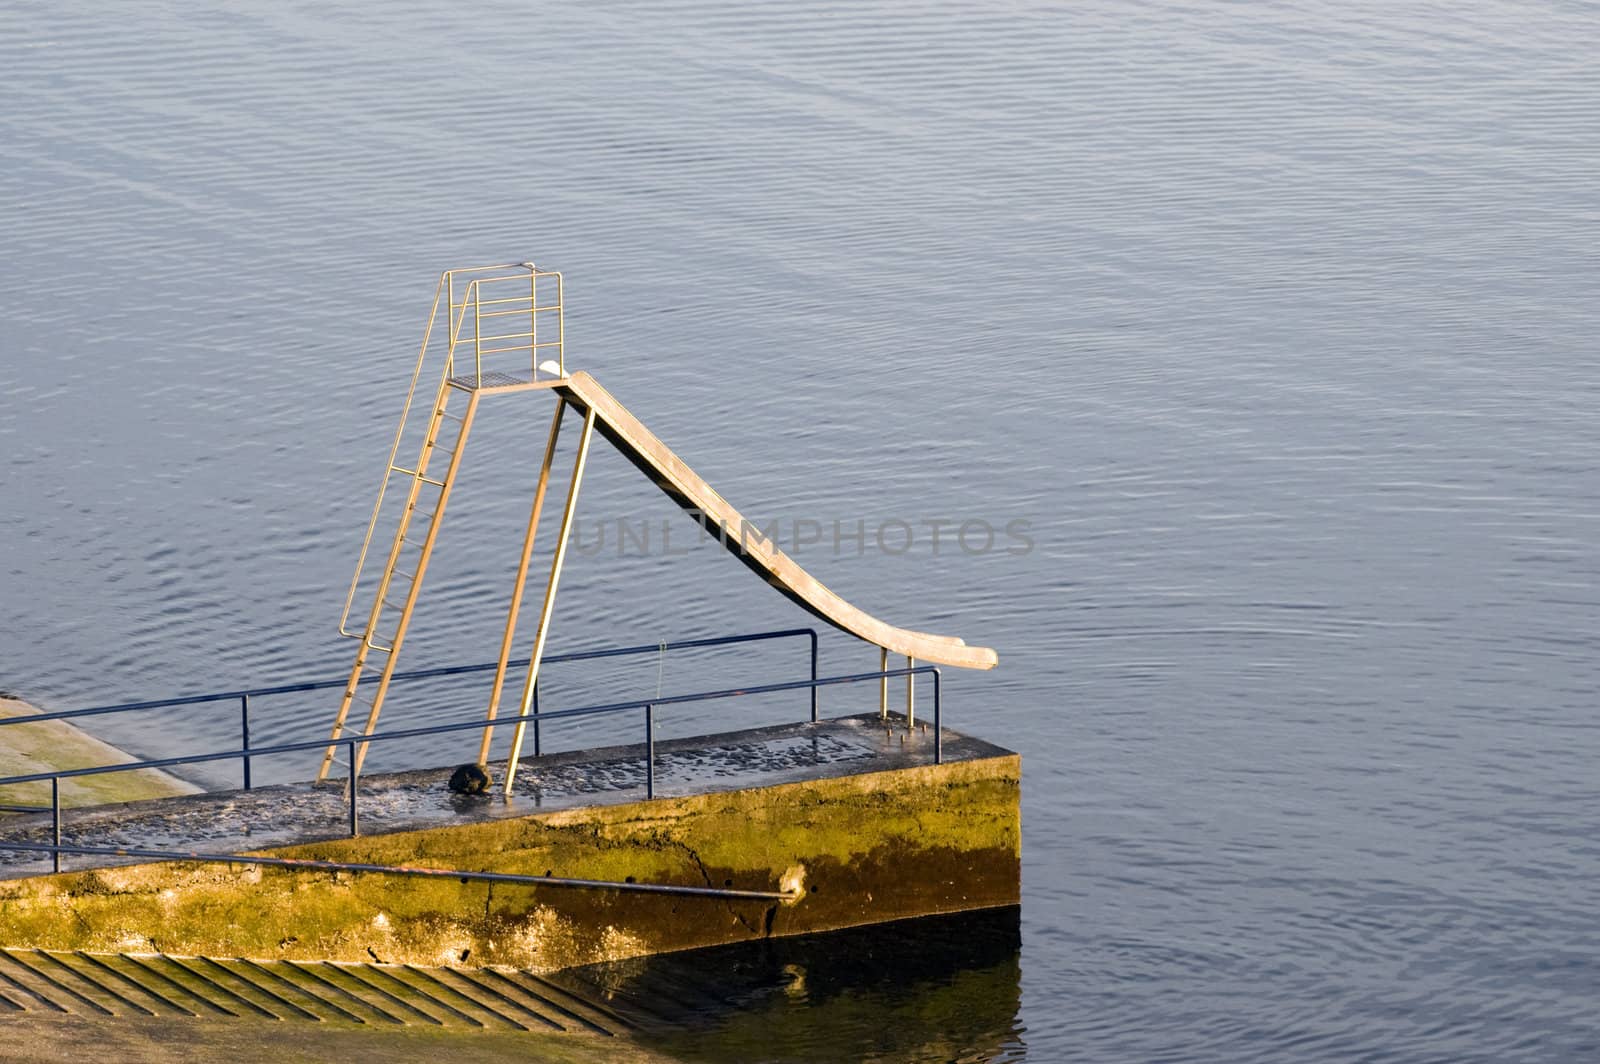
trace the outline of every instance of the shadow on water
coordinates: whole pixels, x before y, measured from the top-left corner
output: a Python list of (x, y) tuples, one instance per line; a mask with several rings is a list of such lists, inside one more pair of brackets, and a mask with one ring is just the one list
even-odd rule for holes
[(1020, 908), (1007, 908), (905, 921), (810, 936), (776, 939), (592, 965), (560, 973), (559, 980), (578, 986), (639, 1027), (640, 1042), (682, 1060), (712, 1062), (878, 1060), (891, 1061), (983, 1061), (1021, 1059), (1024, 1051), (1020, 1018)]

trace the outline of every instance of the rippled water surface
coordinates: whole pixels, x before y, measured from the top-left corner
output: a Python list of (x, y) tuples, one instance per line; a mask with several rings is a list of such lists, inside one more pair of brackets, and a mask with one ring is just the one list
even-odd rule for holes
[[(891, 621), (998, 647), (997, 672), (948, 677), (950, 722), (1025, 752), (1022, 952), (916, 983), (885, 1011), (837, 1007), (890, 990), (778, 997), (799, 1056), (1151, 1060), (1569, 1060), (1600, 1056), (1598, 582), (1599, 568), (1600, 19), (1592, 3), (1234, 3), (631, 5), (70, 5), (17, 0), (0, 13), (0, 351), (0, 684), (51, 708), (338, 674), (350, 653), (333, 628), (439, 270), (526, 257), (567, 272), (569, 364), (589, 370), (748, 515), (830, 530), (792, 553), (849, 600)], [(486, 409), (407, 655), (415, 665), (491, 658), (549, 407), (523, 396)], [(795, 624), (799, 613), (713, 549), (669, 557), (654, 547), (573, 558), (552, 639), (563, 650)], [(551, 674), (550, 700), (596, 700), (791, 675), (800, 651), (776, 647)], [(584, 515), (694, 531), (629, 465), (600, 448), (584, 487)], [(101, 732), (146, 755), (228, 743), (232, 718), (193, 710)], [(1032, 550), (933, 548), (933, 521), (1026, 522)], [(795, 706), (684, 709), (663, 723), (669, 735), (776, 721)], [(260, 743), (322, 729), (332, 707), (311, 697), (261, 708)], [(476, 688), (396, 701), (396, 724), (480, 699)], [(875, 667), (876, 655), (829, 635), (825, 671)], [(912, 549), (880, 552), (871, 529), (912, 523)], [(830, 541), (833, 522), (868, 528), (867, 550)], [(961, 984), (1005, 1014), (976, 1028)], [(616, 738), (621, 724), (572, 727), (571, 745)]]

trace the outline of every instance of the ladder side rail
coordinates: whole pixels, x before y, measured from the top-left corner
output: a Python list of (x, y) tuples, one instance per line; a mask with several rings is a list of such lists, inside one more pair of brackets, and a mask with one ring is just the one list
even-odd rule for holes
[[(390, 683), (397, 667), (401, 647), (409, 626), (442, 520), (467, 442), (477, 409), (480, 393), (470, 392), (467, 406), (462, 415), (455, 447), (444, 475), (432, 516), (421, 546), (414, 573), (386, 657), (381, 675), (371, 701), (371, 706), (363, 728), (363, 735), (370, 735), (374, 730)], [(356, 747), (352, 763), (352, 772), (359, 775), (368, 747), (364, 743)], [(444, 401), (451, 386), (445, 384), (441, 391), (439, 410), (442, 416)]]
[(347, 630), (350, 616), (393, 470), (430, 343), (440, 303), (440, 297), (446, 286), (447, 273), (436, 288), (433, 304), (429, 314), (420, 352), (410, 381), (402, 415), (393, 440), (378, 494), (371, 515), (338, 626), (339, 634), (353, 639), (363, 634)]
[[(369, 620), (365, 643), (372, 649), (385, 650), (371, 643), (384, 601), (388, 595), (396, 565), (400, 559), (421, 490), (447, 414), (448, 402), (452, 389), (450, 382), (452, 358), (447, 359), (415, 465), (410, 471), (394, 466), (392, 457), (389, 473), (399, 472), (411, 476), (411, 482), (395, 533), (389, 557), (375, 597), (377, 608)], [(469, 421), (475, 408), (474, 396), (458, 428), (455, 447), (445, 481), (448, 485), (456, 466), (456, 459), (465, 442)], [(432, 526), (425, 538), (424, 555), (432, 541)], [(443, 504), (442, 495), (434, 510), (434, 523)], [(420, 580), (420, 564), (412, 585)]]
[(453, 387), (445, 380), (441, 385), (400, 519), (368, 619), (366, 631), (356, 657), (330, 735), (330, 741), (316, 779), (323, 780), (332, 765), (338, 740), (342, 735), (351, 708), (355, 703), (359, 684), (373, 650), (387, 655), (379, 682), (371, 701), (365, 730), (370, 734), (392, 676), (434, 543), (441, 518), (476, 409), (477, 393), (471, 393), (460, 423), (453, 451), (416, 560), (396, 629), (387, 646), (375, 641), (398, 564), (403, 554), (406, 538), (422, 487)]
[[(440, 384), (415, 471), (402, 471), (392, 465), (388, 473), (405, 472), (410, 473), (410, 484), (383, 573), (378, 583), (361, 642), (330, 735), (330, 742), (341, 736), (350, 711), (356, 700), (358, 687), (372, 650), (387, 654), (383, 677), (371, 703), (375, 711), (380, 704), (396, 661), (400, 637), (392, 638), (387, 647), (375, 641), (398, 564), (403, 555), (407, 534), (446, 413), (451, 389), (447, 379)], [(431, 549), (448, 488), (444, 487), (432, 513), (399, 622), (399, 634), (403, 635)], [(445, 484), (450, 482), (465, 442), (476, 400), (475, 393), (460, 424)], [(322, 780), (332, 765), (336, 747), (329, 745), (317, 778)]]
[[(433, 334), (442, 297), (449, 325), (446, 360), (441, 377), (441, 389), (436, 398), (442, 401), (446, 382), (453, 376), (457, 335), (465, 321), (467, 304), (477, 299), (477, 279), (468, 283), (472, 298), (462, 297), (459, 319), (451, 320), (457, 306), (454, 298), (455, 274), (494, 271), (510, 268), (508, 264), (445, 271), (437, 284), (422, 343), (383, 475), (339, 621), (338, 630), (343, 637), (356, 638), (368, 634), (349, 630), (349, 621), (392, 477), (397, 470), (395, 463), (404, 435)], [(408, 474), (414, 477), (421, 476), (425, 469), (425, 459), (419, 459), (419, 465)], [(407, 515), (402, 515), (402, 525), (407, 523), (411, 505), (414, 501), (414, 494), (407, 502)], [(431, 425), (428, 440), (436, 434)], [(386, 589), (380, 589), (377, 597), (381, 599)], [(436, 410), (433, 416), (437, 420), (440, 412)], [(425, 441), (424, 454), (430, 445)]]

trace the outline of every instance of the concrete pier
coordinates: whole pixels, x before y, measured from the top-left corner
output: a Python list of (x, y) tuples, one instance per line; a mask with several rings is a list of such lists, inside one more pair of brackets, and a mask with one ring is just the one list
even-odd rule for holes
[(0, 945), (65, 950), (240, 956), (274, 960), (491, 965), (546, 971), (667, 951), (821, 931), (909, 917), (1013, 905), (1019, 900), (1019, 757), (985, 742), (945, 730), (943, 765), (933, 765), (931, 734), (871, 715), (668, 741), (657, 745), (657, 798), (644, 801), (645, 762), (641, 745), (559, 754), (528, 761), (512, 796), (463, 797), (446, 790), (449, 768), (363, 778), (360, 791), (361, 836), (344, 838), (347, 802), (342, 786), (298, 785), (163, 799), (74, 812), (62, 839), (68, 845), (148, 847), (692, 886), (794, 892), (793, 901), (744, 900), (283, 869), (249, 864), (115, 863), (102, 858), (68, 857), (69, 871), (51, 876), (39, 854), (4, 849), (5, 841), (48, 841), (48, 818), (27, 815), (5, 823), (0, 837)]

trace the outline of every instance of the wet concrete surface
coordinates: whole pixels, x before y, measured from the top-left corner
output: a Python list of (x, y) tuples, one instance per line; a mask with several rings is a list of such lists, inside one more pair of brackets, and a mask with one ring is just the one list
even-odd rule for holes
[[(890, 770), (933, 762), (932, 728), (920, 721), (908, 732), (903, 718), (892, 713), (887, 724), (876, 713), (657, 742), (655, 792), (658, 798), (717, 792)], [(63, 845), (231, 853), (348, 837), (348, 783), (337, 780), (183, 796), (69, 811), (63, 822)], [(372, 835), (518, 817), (541, 812), (638, 801), (646, 797), (647, 766), (643, 743), (522, 758), (512, 796), (502, 794), (505, 762), (493, 762), (487, 767), (494, 784), (486, 796), (452, 794), (446, 785), (454, 766), (365, 776), (359, 781), (357, 800), (360, 834)], [(49, 854), (4, 848), (4, 842), (49, 843), (52, 834), (49, 815), (36, 813), (0, 822), (0, 880), (21, 878), (51, 871)], [(944, 729), (943, 756), (948, 763), (1010, 753), (987, 742)], [(93, 855), (66, 855), (62, 868), (76, 870), (146, 860)]]

